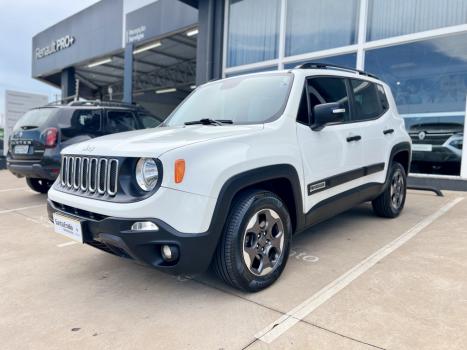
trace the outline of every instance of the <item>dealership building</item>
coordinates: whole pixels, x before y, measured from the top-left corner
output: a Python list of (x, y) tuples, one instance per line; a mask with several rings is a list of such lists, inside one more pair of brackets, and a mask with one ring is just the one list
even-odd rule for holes
[(422, 178), (455, 183), (467, 177), (467, 152), (462, 148), (465, 125), (467, 82), (467, 0), (168, 0), (103, 0), (33, 36), (32, 45), (32, 76), (61, 89), (63, 98), (75, 96), (90, 99), (110, 99), (141, 104), (163, 119), (198, 85), (206, 81), (248, 73), (292, 68), (303, 62), (321, 62), (365, 70), (378, 76), (391, 86), (399, 109), (414, 143), (413, 168)]

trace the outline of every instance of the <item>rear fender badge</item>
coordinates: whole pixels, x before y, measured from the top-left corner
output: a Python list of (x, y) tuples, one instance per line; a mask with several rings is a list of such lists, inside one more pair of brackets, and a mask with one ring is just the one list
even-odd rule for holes
[(309, 195), (319, 190), (326, 188), (326, 181), (323, 181), (318, 183), (312, 184), (311, 183), (308, 187), (308, 193)]

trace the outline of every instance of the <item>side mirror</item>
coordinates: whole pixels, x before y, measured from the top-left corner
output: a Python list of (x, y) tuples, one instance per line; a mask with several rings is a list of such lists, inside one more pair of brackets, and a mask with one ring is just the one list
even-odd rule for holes
[(344, 114), (347, 110), (338, 103), (324, 103), (326, 104), (321, 104), (314, 106), (313, 111), (314, 122), (312, 126), (311, 125), (312, 130), (317, 131), (322, 130), (325, 126), (329, 124), (343, 122), (344, 120)]

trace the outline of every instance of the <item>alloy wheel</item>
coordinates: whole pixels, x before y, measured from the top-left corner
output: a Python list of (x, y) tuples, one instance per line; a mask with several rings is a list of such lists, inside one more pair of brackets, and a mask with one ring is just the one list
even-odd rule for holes
[(278, 213), (271, 209), (262, 209), (254, 214), (249, 220), (243, 236), (243, 259), (250, 272), (257, 276), (264, 276), (272, 272), (279, 266), (279, 262), (283, 254), (284, 246), (284, 225)]
[(400, 169), (397, 169), (394, 173), (391, 182), (390, 193), (391, 203), (394, 209), (399, 210), (403, 202), (405, 194), (405, 182), (404, 177)]

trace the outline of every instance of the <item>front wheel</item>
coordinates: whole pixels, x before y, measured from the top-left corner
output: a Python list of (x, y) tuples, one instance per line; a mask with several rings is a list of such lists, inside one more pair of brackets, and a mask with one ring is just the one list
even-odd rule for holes
[(53, 182), (45, 179), (27, 178), (26, 177), (26, 181), (28, 185), (33, 191), (44, 194), (47, 193), (51, 186), (52, 186)]
[(372, 202), (373, 210), (378, 216), (390, 218), (396, 218), (403, 210), (406, 198), (407, 180), (407, 176), (404, 168), (399, 162), (393, 162), (390, 169), (389, 180), (383, 193)]
[(289, 253), (292, 230), (290, 216), (286, 207), (280, 198), (271, 192), (261, 191), (251, 191), (243, 194), (234, 201), (225, 226), (224, 231), (213, 261), (213, 267), (218, 276), (227, 283), (239, 289), (249, 292), (256, 292), (266, 288), (277, 280), (285, 267)]

